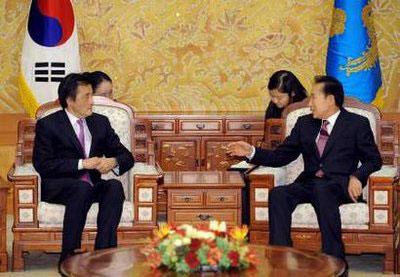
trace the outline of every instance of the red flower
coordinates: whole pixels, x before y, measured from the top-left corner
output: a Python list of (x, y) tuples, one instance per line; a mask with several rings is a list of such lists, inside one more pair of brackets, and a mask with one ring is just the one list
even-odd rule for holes
[(238, 267), (239, 263), (239, 253), (236, 251), (231, 251), (228, 253), (228, 257), (231, 261), (231, 266), (236, 267)]
[(200, 224), (196, 225), (196, 227), (198, 230), (205, 231), (210, 231), (209, 228), (209, 224), (207, 223), (198, 223)]
[(214, 231), (215, 235), (219, 237), (226, 237), (226, 232)]
[(211, 240), (207, 240), (206, 242), (208, 246), (209, 245), (210, 248), (214, 248), (217, 247), (216, 242)]
[(184, 237), (186, 236), (186, 231), (182, 229), (177, 229), (175, 232), (180, 235)]
[(188, 265), (190, 269), (195, 269), (198, 265), (199, 267), (200, 262), (197, 257), (196, 253), (192, 251), (191, 251), (186, 255), (185, 260)]
[(150, 264), (150, 267), (153, 269), (155, 269), (160, 266), (161, 262), (161, 255), (157, 252), (153, 252), (148, 255), (148, 260)]
[(249, 263), (253, 266), (257, 265), (259, 262), (259, 261), (256, 255), (254, 250), (252, 249), (250, 249), (246, 256), (247, 258)]
[(201, 246), (201, 241), (198, 239), (192, 239), (191, 242), (190, 246), (190, 250), (194, 252), (198, 250)]

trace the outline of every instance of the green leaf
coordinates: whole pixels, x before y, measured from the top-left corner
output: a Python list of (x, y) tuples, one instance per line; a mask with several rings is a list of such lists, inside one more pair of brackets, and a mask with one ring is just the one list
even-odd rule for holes
[(184, 257), (189, 250), (190, 249), (186, 246), (179, 246), (181, 247), (177, 247), (175, 250), (178, 257)]
[(222, 251), (220, 252), (227, 252), (229, 249), (229, 243), (226, 239), (218, 237), (216, 239), (216, 243), (217, 247)]
[(165, 252), (162, 256), (162, 259), (161, 260), (163, 264), (169, 267), (170, 267), (171, 261), (169, 255), (166, 255)]
[(219, 267), (223, 270), (227, 270), (229, 269), (231, 265), (231, 261), (230, 260), (225, 253), (221, 258), (218, 264)]
[(176, 271), (182, 273), (189, 273), (190, 271), (190, 269), (186, 262), (183, 260), (181, 260), (176, 263)]
[(208, 260), (207, 260), (209, 248), (208, 246), (203, 246), (199, 248), (196, 253), (197, 253), (198, 258), (200, 262), (200, 264), (205, 265), (209, 264), (208, 263)]

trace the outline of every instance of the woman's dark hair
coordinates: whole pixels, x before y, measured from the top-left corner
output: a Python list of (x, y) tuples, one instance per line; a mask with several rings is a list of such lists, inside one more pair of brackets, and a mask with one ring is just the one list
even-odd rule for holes
[(344, 90), (342, 85), (339, 80), (331, 76), (326, 76), (322, 75), (320, 76), (316, 76), (315, 79), (315, 84), (321, 83), (324, 84), (323, 89), (325, 96), (332, 95), (334, 96), (336, 106), (340, 108), (343, 106), (344, 98)]
[(84, 74), (74, 73), (69, 73), (60, 83), (58, 89), (58, 98), (60, 103), (63, 108), (67, 108), (68, 104), (67, 103), (67, 98), (69, 97), (73, 100), (75, 101), (77, 93), (77, 90), (78, 86), (83, 85), (91, 85), (89, 78)]
[(104, 81), (108, 81), (108, 82), (112, 83), (112, 81), (110, 77), (105, 73), (101, 71), (96, 71), (92, 72), (86, 72), (87, 76), (88, 76), (93, 89), (93, 92), (95, 95), (97, 87)]
[[(299, 102), (307, 97), (307, 91), (298, 79), (292, 72), (284, 70), (279, 70), (272, 74), (269, 80), (267, 87), (270, 90), (277, 90), (281, 93), (285, 93), (289, 95), (290, 103)], [(280, 108), (270, 101), (265, 115), (265, 119), (272, 118), (280, 118), (284, 108)]]

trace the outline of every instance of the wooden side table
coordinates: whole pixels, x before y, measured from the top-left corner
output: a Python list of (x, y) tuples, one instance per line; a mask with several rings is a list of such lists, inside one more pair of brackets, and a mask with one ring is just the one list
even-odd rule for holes
[(212, 220), (225, 221), (228, 227), (240, 226), (242, 221), (241, 216), (241, 206), (242, 190), (244, 182), (239, 172), (217, 171), (175, 171), (173, 172), (165, 172), (164, 177), (164, 189), (166, 189), (168, 197), (167, 218), (168, 223), (177, 225), (185, 223), (194, 224)]
[(5, 180), (0, 177), (0, 272), (3, 272), (8, 271), (8, 264), (7, 243), (6, 234), (7, 228), (6, 228), (7, 206), (7, 195), (9, 187), (9, 186)]

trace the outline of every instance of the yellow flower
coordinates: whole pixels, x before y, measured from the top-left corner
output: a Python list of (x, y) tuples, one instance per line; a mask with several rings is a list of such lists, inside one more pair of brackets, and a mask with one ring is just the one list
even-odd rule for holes
[(234, 227), (230, 232), (230, 235), (234, 240), (241, 241), (245, 240), (248, 233), (248, 229), (247, 225), (243, 225), (242, 228), (238, 227)]
[(168, 235), (171, 229), (171, 226), (167, 224), (163, 223), (161, 224), (160, 224), (159, 228), (155, 230), (154, 229), (154, 234), (160, 239), (162, 239)]

